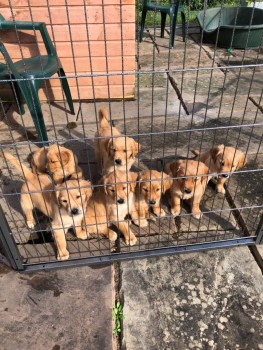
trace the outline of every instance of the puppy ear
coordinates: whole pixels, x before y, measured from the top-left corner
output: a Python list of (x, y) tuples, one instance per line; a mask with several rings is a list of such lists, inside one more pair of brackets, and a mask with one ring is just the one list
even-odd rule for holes
[(137, 184), (136, 180), (137, 181), (138, 179), (138, 173), (134, 172), (129, 172), (128, 180), (130, 181), (130, 188), (132, 192), (134, 192)]
[(203, 163), (199, 161), (198, 166), (198, 176), (202, 175), (201, 176), (201, 183), (206, 182), (208, 180), (209, 168)]
[(55, 185), (55, 193), (57, 202), (60, 207), (59, 199), (60, 193), (60, 191), (61, 191), (63, 187), (61, 185), (57, 185), (56, 187)]
[(168, 166), (169, 172), (171, 172), (174, 176), (178, 174), (178, 173), (182, 168), (182, 160), (178, 160), (175, 162), (168, 163), (169, 167)]
[(164, 172), (161, 172), (163, 173), (159, 173), (161, 174), (162, 182), (162, 193), (164, 193), (169, 189), (172, 187), (173, 181), (171, 178), (172, 177), (168, 175)]
[(223, 153), (224, 145), (222, 144), (220, 145), (218, 145), (212, 148), (210, 151), (211, 156), (214, 162), (216, 161), (217, 156), (221, 153)]
[(85, 192), (84, 193), (86, 197), (87, 202), (92, 195), (92, 189), (90, 181), (82, 180), (80, 180), (79, 183), (81, 192)]
[(108, 139), (105, 143), (106, 150), (108, 154), (108, 156), (110, 156), (112, 147), (113, 145), (113, 139)]
[(72, 154), (71, 151), (67, 150), (63, 150), (59, 152), (58, 153), (58, 158), (60, 158), (63, 165), (67, 165), (73, 157), (72, 158)]
[(240, 151), (238, 151), (238, 163), (236, 169), (237, 170), (238, 170), (245, 166), (247, 162), (247, 159), (244, 153)]
[(104, 190), (104, 193), (107, 195), (108, 194), (107, 189), (108, 180), (107, 182), (107, 176), (103, 176), (103, 177), (100, 182), (103, 183), (104, 187), (103, 186)]
[(132, 158), (135, 158), (136, 156), (139, 152), (139, 147), (140, 149), (139, 143), (137, 143), (133, 138), (132, 140), (131, 148), (132, 154)]

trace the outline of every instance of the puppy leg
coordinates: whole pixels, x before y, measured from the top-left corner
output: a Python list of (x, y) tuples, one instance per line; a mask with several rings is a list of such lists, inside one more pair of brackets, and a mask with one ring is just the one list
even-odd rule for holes
[(125, 239), (125, 243), (128, 245), (134, 245), (136, 243), (137, 239), (131, 229), (129, 229), (129, 226), (127, 222), (119, 222), (117, 225), (117, 226), (123, 235)]
[(216, 191), (219, 193), (225, 194), (225, 192), (224, 185), (227, 180), (227, 179), (221, 177), (219, 178), (218, 178), (216, 187)]
[(106, 234), (108, 237), (110, 241), (116, 241), (117, 239), (117, 233), (111, 229), (109, 228), (107, 228), (107, 234)]
[(33, 205), (30, 194), (21, 194), (21, 201), (20, 201), (23, 212), (26, 218), (26, 222), (28, 227), (32, 229), (33, 229), (35, 225), (35, 221), (33, 215)]
[(181, 209), (181, 198), (176, 194), (172, 194), (171, 199), (171, 211), (172, 215), (176, 216), (180, 215)]
[(141, 227), (146, 227), (148, 226), (148, 222), (146, 218), (147, 217), (149, 217), (148, 208), (145, 210), (144, 208), (140, 208), (140, 211), (139, 211), (134, 208), (134, 209), (131, 214), (132, 218), (134, 224)]
[(56, 243), (58, 252), (57, 253), (57, 260), (67, 260), (69, 257), (69, 252), (67, 249), (66, 242), (65, 233), (63, 229), (61, 229), (61, 224), (60, 226), (52, 225), (52, 227), (54, 239)]
[(203, 216), (202, 215), (199, 205), (200, 207), (200, 202), (202, 198), (202, 193), (195, 193), (193, 197), (190, 200), (191, 206), (191, 210), (193, 217), (197, 218), (195, 219), (199, 219)]
[(153, 212), (156, 216), (161, 217), (165, 216), (166, 215), (165, 211), (161, 208), (161, 206), (159, 202), (156, 206), (152, 207)]

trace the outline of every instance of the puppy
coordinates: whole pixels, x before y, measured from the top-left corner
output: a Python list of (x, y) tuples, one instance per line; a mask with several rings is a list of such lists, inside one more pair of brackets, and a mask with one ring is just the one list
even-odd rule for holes
[[(108, 114), (107, 109), (103, 108), (99, 110), (99, 126), (98, 130), (95, 135), (95, 151), (97, 159), (101, 166), (104, 175), (111, 172), (116, 169), (122, 171), (129, 171), (131, 167), (135, 160), (135, 158), (139, 151), (139, 144), (133, 139), (129, 137), (122, 136), (116, 127), (111, 126), (108, 120)], [(118, 136), (113, 138), (112, 136)]]
[(93, 194), (88, 203), (86, 212), (83, 224), (82, 239), (85, 239), (92, 234), (106, 235), (111, 241), (115, 241), (117, 238), (117, 233), (109, 227), (113, 224), (118, 227), (119, 231), (123, 234), (126, 245), (134, 245), (137, 240), (133, 232), (129, 227), (129, 223), (124, 219), (133, 207), (135, 186), (136, 186), (137, 173), (130, 172), (128, 173), (120, 171), (114, 171), (103, 177), (103, 187)]
[(52, 220), (51, 224), (53, 233), (57, 246), (58, 251), (57, 260), (64, 260), (69, 258), (69, 253), (66, 246), (65, 231), (72, 227), (75, 228), (76, 236), (80, 238), (78, 234), (82, 232), (81, 224), (86, 208), (87, 203), (92, 194), (91, 185), (89, 181), (81, 180), (70, 180), (55, 187), (47, 173), (39, 176), (35, 174), (23, 164), (22, 164), (12, 155), (8, 153), (4, 153), (4, 157), (16, 167), (19, 172), (23, 173), (26, 182), (22, 185), (21, 192), (21, 206), (26, 219), (27, 226), (34, 229), (35, 223), (33, 215), (33, 209), (36, 208)]
[(180, 160), (168, 163), (165, 168), (166, 172), (170, 174), (171, 177), (175, 177), (172, 186), (170, 190), (170, 196), (171, 212), (174, 216), (178, 216), (181, 211), (181, 199), (190, 201), (191, 212), (195, 218), (200, 219), (201, 217), (201, 213), (199, 205), (205, 190), (207, 182), (209, 171), (208, 167), (204, 163), (193, 160)]
[[(219, 175), (213, 177), (216, 180), (216, 191), (225, 194), (224, 184), (228, 179), (233, 172), (242, 168), (246, 164), (247, 160), (245, 154), (239, 150), (232, 147), (225, 146), (222, 144), (214, 147), (201, 154), (198, 150), (191, 150), (198, 158), (202, 162), (206, 164), (209, 168), (211, 173), (215, 173)], [(208, 179), (211, 180), (212, 176)]]
[(77, 157), (74, 155), (72, 151), (64, 147), (57, 144), (50, 145), (52, 146), (39, 149), (33, 153), (31, 161), (31, 165), (33, 173), (38, 174), (42, 174), (48, 171), (52, 176), (53, 180), (55, 184), (60, 184), (67, 180), (72, 179), (81, 179), (83, 176), (81, 168), (77, 165), (78, 163)]
[(143, 227), (147, 226), (148, 223), (146, 219), (150, 217), (150, 208), (156, 216), (165, 216), (165, 211), (161, 207), (161, 202), (160, 204), (162, 193), (166, 192), (172, 185), (172, 181), (168, 175), (163, 172), (159, 172), (155, 170), (146, 170), (139, 173), (138, 178), (138, 182), (136, 188), (135, 208), (131, 214), (134, 223)]

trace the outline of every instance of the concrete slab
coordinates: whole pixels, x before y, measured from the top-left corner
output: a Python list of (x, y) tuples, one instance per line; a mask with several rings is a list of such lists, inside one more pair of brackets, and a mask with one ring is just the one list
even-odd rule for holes
[(1, 283), (0, 298), (0, 313), (1, 321), (0, 330), (2, 350), (12, 350), (16, 349), (27, 350), (37, 349), (41, 350), (51, 349), (55, 350), (64, 349), (88, 349), (95, 350), (99, 349), (112, 350), (112, 303), (113, 299), (111, 279), (111, 267), (105, 267), (94, 269), (86, 267), (28, 274), (20, 274), (11, 270), (4, 265), (0, 264), (0, 279)]
[(179, 350), (200, 349), (261, 349), (263, 345), (262, 319), (263, 301), (263, 281), (261, 272), (247, 248), (235, 248), (218, 251), (200, 252), (199, 253), (121, 263), (121, 278), (122, 284), (121, 291), (124, 301), (124, 316), (123, 349), (129, 350), (138, 349), (154, 350), (159, 349)]

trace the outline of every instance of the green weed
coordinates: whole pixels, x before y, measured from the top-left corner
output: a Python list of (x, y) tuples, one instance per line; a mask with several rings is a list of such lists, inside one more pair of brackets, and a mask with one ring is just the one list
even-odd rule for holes
[(121, 320), (125, 319), (124, 318), (123, 312), (123, 308), (120, 302), (118, 300), (116, 304), (113, 308), (113, 320), (115, 320), (115, 326), (113, 330), (113, 334), (116, 335), (121, 332)]

